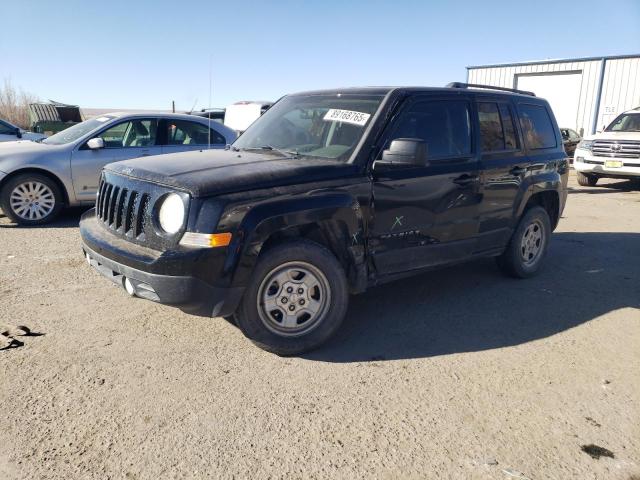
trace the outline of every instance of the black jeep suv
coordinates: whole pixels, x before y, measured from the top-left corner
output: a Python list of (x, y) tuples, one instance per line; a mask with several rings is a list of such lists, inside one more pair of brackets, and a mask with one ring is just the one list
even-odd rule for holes
[(444, 88), (359, 88), (308, 92), (283, 97), (225, 151), (207, 150), (136, 159), (110, 164), (103, 171), (95, 208), (83, 215), (80, 226), (85, 256), (91, 265), (114, 282), (123, 285), (129, 294), (210, 316), (231, 316), (245, 335), (262, 348), (283, 355), (302, 353), (321, 345), (339, 328), (347, 310), (349, 294), (363, 292), (367, 287), (441, 266), (478, 257), (494, 256), (505, 273), (522, 278), (536, 274), (542, 266), (550, 237), (565, 206), (568, 169), (561, 135), (548, 103), (527, 92), (456, 83)]

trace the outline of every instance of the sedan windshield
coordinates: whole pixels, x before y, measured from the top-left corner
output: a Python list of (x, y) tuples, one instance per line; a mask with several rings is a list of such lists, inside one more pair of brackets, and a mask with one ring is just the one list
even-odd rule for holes
[(267, 111), (239, 137), (232, 147), (242, 150), (260, 150), (269, 151), (282, 156), (310, 157), (342, 160), (347, 161), (355, 149), (365, 130), (381, 103), (383, 96), (377, 95), (336, 94), (328, 95), (289, 96), (282, 99)]
[(102, 116), (79, 123), (68, 128), (43, 140), (42, 143), (56, 145), (61, 145), (73, 142), (84, 136), (84, 135), (105, 125), (115, 117), (111, 116)]
[(628, 113), (621, 115), (612, 122), (604, 131), (619, 132), (640, 132), (640, 113)]

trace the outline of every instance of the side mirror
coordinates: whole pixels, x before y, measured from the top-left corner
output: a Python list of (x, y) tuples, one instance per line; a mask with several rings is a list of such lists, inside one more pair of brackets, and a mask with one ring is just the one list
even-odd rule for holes
[(20, 128), (18, 127), (16, 127), (15, 130), (15, 134), (18, 139), (22, 138), (22, 132)]
[(87, 147), (92, 150), (95, 150), (104, 148), (104, 140), (99, 137), (98, 137), (90, 139), (87, 143)]
[(399, 164), (409, 166), (424, 166), (428, 165), (427, 154), (427, 145), (423, 140), (414, 138), (401, 138), (392, 141), (388, 149), (383, 151), (382, 156), (382, 163), (394, 165)]

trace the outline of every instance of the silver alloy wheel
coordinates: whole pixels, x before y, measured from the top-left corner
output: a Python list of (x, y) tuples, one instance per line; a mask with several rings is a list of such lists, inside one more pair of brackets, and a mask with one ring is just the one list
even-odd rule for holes
[(40, 220), (51, 214), (55, 206), (55, 197), (53, 191), (46, 185), (38, 181), (28, 181), (18, 185), (12, 190), (9, 200), (10, 206), (13, 212), (19, 217), (24, 220)]
[(325, 275), (313, 265), (302, 261), (286, 263), (277, 267), (267, 274), (260, 285), (257, 298), (257, 308), (260, 318), (265, 326), (273, 333), (283, 336), (299, 336), (309, 332), (320, 324), (330, 304), (331, 298), (331, 290)]
[(545, 235), (544, 226), (541, 221), (535, 219), (526, 228), (521, 239), (520, 250), (523, 262), (527, 266), (533, 266), (541, 257), (543, 252), (545, 241)]

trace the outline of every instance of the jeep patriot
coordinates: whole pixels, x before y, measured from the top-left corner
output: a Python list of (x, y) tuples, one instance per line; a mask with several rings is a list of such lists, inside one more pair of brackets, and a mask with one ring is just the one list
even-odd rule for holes
[(307, 92), (284, 96), (225, 150), (204, 150), (128, 160), (107, 165), (102, 172), (95, 208), (83, 214), (80, 225), (83, 252), (90, 265), (134, 296), (175, 306), (193, 314), (231, 317), (246, 336), (263, 349), (282, 355), (298, 354), (320, 346), (334, 334), (345, 317), (350, 294), (361, 293), (371, 286), (477, 257), (495, 257), (500, 268), (511, 277), (525, 278), (539, 273), (566, 201), (568, 169), (561, 135), (549, 104), (529, 92), (456, 83), (444, 88), (355, 88)]

